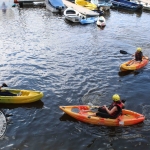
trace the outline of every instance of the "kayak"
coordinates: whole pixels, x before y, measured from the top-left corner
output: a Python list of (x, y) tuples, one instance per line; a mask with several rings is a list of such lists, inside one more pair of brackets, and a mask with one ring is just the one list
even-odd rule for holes
[(133, 70), (137, 70), (142, 68), (147, 65), (149, 61), (148, 57), (143, 57), (142, 61), (140, 62), (134, 60), (130, 60), (120, 65), (120, 70), (123, 71)]
[(76, 119), (83, 122), (92, 124), (97, 125), (114, 126), (127, 126), (137, 124), (144, 121), (145, 120), (145, 116), (143, 115), (130, 110), (124, 109), (123, 108), (122, 113), (118, 118), (114, 119), (107, 118), (103, 118), (96, 116), (89, 116), (94, 114), (94, 113), (91, 109), (91, 107), (87, 105), (75, 105), (73, 106), (59, 106), (60, 109), (67, 114)]
[[(27, 90), (11, 89), (2, 89), (0, 93), (1, 94), (0, 96), (0, 103), (5, 103), (14, 104), (18, 104), (29, 103), (34, 102), (39, 100), (43, 97), (43, 93), (39, 91)], [(1, 96), (5, 94), (2, 94), (4, 91), (4, 93), (8, 91), (12, 93), (12, 94), (16, 94), (16, 96)]]

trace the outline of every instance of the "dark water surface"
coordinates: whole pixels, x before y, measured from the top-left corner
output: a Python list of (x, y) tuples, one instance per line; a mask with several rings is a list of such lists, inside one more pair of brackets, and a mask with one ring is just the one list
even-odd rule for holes
[[(27, 89), (38, 90), (44, 92), (44, 96), (42, 100), (36, 103), (23, 105), (0, 105), (2, 109), (7, 115), (8, 123), (7, 130), (4, 137), (0, 141), (0, 149), (3, 150), (125, 150), (150, 150), (150, 66), (149, 64), (143, 69), (135, 72), (119, 73), (119, 66), (120, 64), (132, 58), (131, 55), (120, 54), (120, 50), (124, 50), (130, 53), (134, 53), (137, 47), (142, 47), (144, 54), (150, 57), (150, 13), (146, 12), (142, 12), (141, 14), (124, 11), (112, 10), (105, 15), (107, 26), (102, 30), (94, 24), (84, 25), (76, 24), (65, 21), (63, 16), (58, 14), (53, 14), (44, 7), (32, 7), (26, 7), (21, 9), (17, 7), (8, 10), (4, 13), (0, 11), (0, 48), (1, 58), (0, 65), (1, 83), (5, 82), (12, 88)], [(120, 94), (121, 98), (126, 100), (126, 108), (137, 112), (142, 113), (146, 116), (146, 120), (142, 123), (137, 125), (126, 127), (114, 127), (96, 126), (79, 122), (64, 114), (59, 108), (60, 105), (71, 105), (86, 104), (90, 102), (96, 105), (110, 104), (112, 95), (116, 93)]]

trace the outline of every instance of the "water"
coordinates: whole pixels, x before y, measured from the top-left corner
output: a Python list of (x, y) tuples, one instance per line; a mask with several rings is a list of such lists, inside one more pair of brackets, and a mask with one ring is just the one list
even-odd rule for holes
[[(149, 64), (143, 69), (135, 72), (119, 73), (119, 65), (124, 62), (132, 58), (131, 55), (120, 54), (120, 50), (124, 50), (131, 54), (135, 52), (136, 47), (142, 47), (144, 55), (150, 56), (149, 49), (150, 45), (149, 41), (150, 37), (149, 31), (150, 17), (150, 13), (146, 12), (138, 13), (116, 10), (111, 10), (105, 16), (107, 25), (103, 30), (96, 26), (96, 24), (83, 25), (66, 22), (63, 16), (58, 14), (53, 14), (44, 7), (36, 6), (22, 8), (15, 7), (5, 12), (0, 11), (0, 45), (1, 61), (0, 65), (1, 79), (1, 83), (5, 82), (10, 88), (29, 89), (42, 91), (45, 94), (42, 100), (36, 103), (23, 105), (1, 105), (1, 109), (7, 114), (8, 123), (6, 132), (0, 143), (0, 149), (9, 150), (62, 150), (121, 150), (126, 149), (131, 150), (148, 150), (150, 146), (150, 131), (149, 127), (150, 123), (150, 103), (149, 99), (150, 81), (150, 68)], [(142, 123), (137, 125), (126, 127), (114, 127), (96, 126), (80, 122), (63, 113), (58, 107), (62, 105), (74, 105), (91, 103), (95, 105), (110, 104), (112, 95), (116, 93), (120, 94), (121, 98), (126, 100), (126, 108), (137, 112), (142, 113), (146, 116), (146, 120)]]

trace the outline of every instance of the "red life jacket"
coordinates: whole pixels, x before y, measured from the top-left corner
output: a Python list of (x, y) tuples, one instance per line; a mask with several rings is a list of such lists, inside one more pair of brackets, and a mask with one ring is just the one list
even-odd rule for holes
[(122, 102), (118, 103), (117, 102), (113, 102), (109, 107), (109, 111), (110, 110), (115, 106), (117, 107), (117, 111), (116, 111), (112, 114), (111, 115), (111, 116), (115, 116), (114, 117), (119, 115), (120, 114), (121, 114), (123, 106), (124, 106)]

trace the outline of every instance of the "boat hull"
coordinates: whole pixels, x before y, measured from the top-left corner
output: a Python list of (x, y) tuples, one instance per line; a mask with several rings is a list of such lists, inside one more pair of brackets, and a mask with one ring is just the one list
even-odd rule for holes
[(134, 70), (132, 71), (140, 69), (144, 67), (148, 64), (149, 60), (148, 57), (143, 57), (142, 61), (141, 62), (133, 61), (135, 60), (130, 60), (120, 65), (120, 70), (123, 71)]
[(64, 11), (65, 7), (66, 6), (62, 5), (55, 6), (50, 3), (49, 0), (45, 0), (46, 9), (47, 9), (54, 13), (60, 13), (58, 12), (62, 13)]
[(143, 5), (134, 3), (129, 1), (123, 0), (112, 0), (112, 5), (113, 3), (112, 8), (120, 8), (134, 11), (141, 11), (143, 9)]
[[(43, 98), (43, 93), (39, 91), (27, 90), (11, 89), (8, 90), (8, 91), (14, 94), (22, 93), (21, 94), (20, 96), (0, 96), (0, 103), (3, 103), (16, 104), (31, 103), (36, 101), (41, 100), (42, 96)], [(2, 90), (2, 92), (5, 92), (5, 90)]]
[[(59, 108), (67, 114), (76, 119), (83, 122), (92, 124), (97, 125), (114, 126), (127, 126), (137, 124), (142, 122), (146, 119), (145, 118), (143, 115), (129, 110), (123, 109), (122, 113), (119, 117), (115, 119), (103, 118), (95, 116), (89, 116), (94, 114), (95, 113), (90, 110), (90, 106), (86, 105), (76, 105), (72, 106), (59, 106)], [(90, 112), (87, 112), (88, 111)]]

